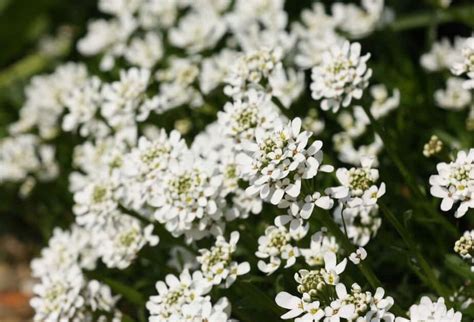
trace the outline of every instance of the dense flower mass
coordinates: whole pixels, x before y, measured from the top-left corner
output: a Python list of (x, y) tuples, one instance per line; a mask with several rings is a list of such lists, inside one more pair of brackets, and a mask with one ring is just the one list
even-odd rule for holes
[[(5, 122), (0, 112), (0, 216), (25, 212), (19, 223), (36, 232), (31, 238), (49, 237), (48, 244), (31, 263), (34, 322), (127, 321), (176, 322), (277, 321), (278, 316), (298, 322), (326, 321), (453, 322), (473, 319), (474, 231), (471, 226), (474, 203), (474, 37), (468, 34), (447, 38), (439, 25), (453, 21), (453, 28), (473, 21), (471, 4), (460, 5), (449, 12), (450, 1), (430, 1), (417, 7), (434, 7), (426, 14), (401, 17), (412, 3), (386, 5), (384, 0), (338, 1), (314, 1), (309, 8), (306, 1), (261, 0), (98, 0), (95, 16), (78, 37), (73, 56), (77, 61), (52, 66), (49, 74), (33, 76), (24, 90), (24, 100), (15, 122)], [(34, 62), (15, 64), (7, 76), (0, 72), (0, 86), (23, 65), (37, 67)], [(6, 96), (7, 107), (20, 100), (16, 90)], [(52, 61), (41, 51), (39, 65)], [(15, 207), (3, 202), (3, 194), (14, 201)], [(448, 255), (445, 243), (457, 240)], [(426, 28), (426, 32), (409, 33), (412, 28)], [(434, 198), (441, 198), (440, 212)], [(453, 210), (455, 218), (442, 214)]]

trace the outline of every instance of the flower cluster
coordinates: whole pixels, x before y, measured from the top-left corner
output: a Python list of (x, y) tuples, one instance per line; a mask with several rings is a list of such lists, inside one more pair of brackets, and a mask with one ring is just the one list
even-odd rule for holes
[(221, 236), (216, 237), (215, 245), (210, 250), (206, 249), (201, 249), (200, 251), (201, 255), (197, 259), (201, 266), (201, 270), (205, 278), (213, 285), (219, 285), (223, 281), (225, 281), (225, 287), (228, 288), (235, 282), (237, 276), (245, 274), (249, 272), (250, 266), (248, 262), (238, 263), (232, 260), (232, 255), (236, 249), (236, 245), (240, 236), (238, 232), (231, 233), (229, 243)]
[(423, 155), (426, 157), (430, 157), (439, 153), (440, 153), (443, 148), (443, 143), (436, 135), (432, 135), (429, 141), (424, 145), (423, 150)]
[(466, 39), (463, 45), (461, 53), (462, 57), (459, 62), (457, 62), (452, 66), (452, 70), (454, 74), (458, 75), (465, 74), (469, 79), (464, 82), (463, 86), (467, 89), (474, 89), (474, 37), (469, 37), (471, 38)]
[(379, 177), (378, 170), (372, 168), (374, 159), (363, 157), (361, 163), (361, 167), (348, 169), (342, 167), (336, 171), (336, 175), (341, 185), (329, 188), (325, 191), (337, 200), (339, 204), (335, 211), (335, 216), (345, 225), (348, 235), (357, 245), (364, 246), (375, 235), (380, 225), (380, 219), (377, 219), (376, 214), (378, 210), (377, 202), (379, 198), (385, 194), (385, 184), (381, 183), (379, 187), (375, 184)]
[(470, 230), (472, 231), (465, 231), (461, 238), (456, 241), (454, 247), (454, 251), (457, 253), (464, 259), (471, 262), (471, 270), (474, 271), (474, 230)]
[(366, 64), (371, 54), (361, 55), (361, 47), (359, 43), (353, 43), (345, 42), (341, 47), (334, 46), (327, 52), (323, 54), (321, 64), (316, 66), (312, 70), (312, 85), (311, 83), (312, 96), (316, 101), (322, 98), (321, 107), (324, 110), (332, 110), (337, 113), (341, 106), (345, 107), (349, 106), (353, 98), (358, 99), (362, 97), (363, 91), (368, 85), (368, 81), (372, 74), (371, 68), (367, 68)]
[(213, 304), (208, 294), (211, 289), (211, 284), (209, 284), (200, 271), (190, 274), (188, 270), (184, 270), (179, 276), (179, 278), (171, 274), (166, 276), (165, 282), (159, 280), (156, 284), (156, 288), (158, 295), (151, 296), (146, 306), (150, 313), (150, 321), (154, 322), (163, 321), (228, 321), (229, 318), (230, 304), (226, 298), (222, 298)]
[(462, 314), (460, 312), (456, 312), (453, 308), (448, 310), (445, 304), (444, 298), (438, 298), (437, 302), (433, 302), (430, 298), (424, 295), (421, 299), (419, 304), (415, 304), (410, 307), (409, 313), (409, 319), (403, 318), (397, 318), (395, 322), (419, 322), (426, 321), (453, 322), (460, 322), (462, 318)]
[(285, 268), (290, 267), (296, 263), (296, 257), (300, 256), (300, 251), (298, 247), (292, 245), (291, 241), (299, 239), (298, 236), (291, 235), (284, 225), (280, 225), (276, 226), (268, 226), (265, 231), (265, 235), (259, 237), (258, 242), (258, 250), (255, 254), (258, 258), (269, 259), (269, 264), (262, 260), (259, 260), (258, 267), (261, 271), (267, 274), (271, 274), (277, 270), (281, 266), (282, 259), (286, 260)]
[(321, 164), (323, 154), (321, 150), (322, 142), (317, 140), (308, 146), (308, 140), (312, 135), (306, 131), (301, 132), (301, 120), (297, 117), (285, 126), (277, 124), (273, 132), (266, 133), (260, 129), (257, 129), (255, 137), (256, 142), (249, 142), (243, 145), (245, 152), (238, 155), (238, 161), (244, 178), (248, 178), (250, 186), (246, 191), (252, 195), (259, 194), (262, 199), (276, 205), (280, 203), (285, 196), (297, 198), (301, 191), (301, 180), (314, 178), (319, 171), (328, 172), (333, 171), (331, 166)]
[(446, 211), (450, 211), (455, 203), (460, 203), (455, 213), (455, 217), (458, 218), (465, 215), (469, 208), (474, 208), (474, 149), (467, 152), (463, 151), (458, 152), (457, 156), (455, 161), (448, 163), (442, 162), (437, 165), (438, 174), (430, 176), (431, 191), (430, 191), (433, 196), (440, 198), (442, 198), (441, 206), (441, 210)]
[[(378, 135), (374, 135), (374, 141), (366, 145), (360, 145), (356, 147), (361, 141), (361, 138), (366, 134), (370, 121), (363, 107), (359, 106), (354, 106), (352, 110), (345, 110), (338, 114), (337, 120), (343, 131), (335, 134), (333, 137), (334, 148), (338, 153), (338, 158), (342, 161), (354, 165), (359, 165), (363, 157), (373, 157), (377, 160), (378, 154), (382, 151), (383, 143)], [(400, 102), (400, 94), (398, 89), (394, 89), (391, 96), (385, 85), (381, 84), (377, 84), (370, 87), (369, 91), (372, 98), (372, 102), (369, 111), (375, 119), (380, 119), (387, 116), (390, 112), (398, 107)]]
[(358, 284), (353, 284), (350, 292), (348, 293), (345, 285), (339, 282), (339, 276), (345, 269), (347, 260), (345, 259), (337, 265), (335, 253), (327, 253), (324, 257), (325, 264), (324, 268), (309, 271), (307, 270), (301, 270), (295, 275), (295, 279), (298, 284), (297, 289), (301, 296), (295, 296), (285, 292), (281, 292), (277, 295), (275, 300), (278, 305), (290, 311), (280, 317), (283, 319), (290, 319), (295, 318), (295, 321), (338, 321), (342, 318), (351, 321), (359, 320), (370, 321), (378, 320), (393, 321), (395, 317), (389, 311), (394, 302), (392, 297), (384, 297), (384, 289), (378, 288), (375, 294), (368, 292), (363, 292)]
[(9, 181), (16, 182), (25, 182), (23, 191), (27, 194), (37, 180), (44, 181), (48, 181), (54, 179), (58, 174), (58, 167), (55, 160), (55, 148), (47, 144), (42, 144), (40, 139), (36, 136), (31, 134), (23, 134), (15, 136), (4, 138), (0, 140), (0, 183)]
[(70, 231), (55, 230), (47, 248), (43, 249), (41, 256), (32, 262), (32, 275), (40, 280), (33, 288), (34, 296), (31, 300), (31, 304), (35, 311), (34, 321), (92, 321), (99, 316), (105, 318), (112, 313), (113, 321), (121, 321), (121, 314), (115, 307), (118, 297), (113, 296), (109, 287), (95, 280), (90, 280), (83, 274), (82, 269), (94, 269), (98, 256), (96, 247), (90, 242), (88, 232), (78, 226), (73, 226)]

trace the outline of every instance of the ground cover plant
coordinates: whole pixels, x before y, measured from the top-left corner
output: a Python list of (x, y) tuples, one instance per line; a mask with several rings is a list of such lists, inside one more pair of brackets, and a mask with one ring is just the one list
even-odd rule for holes
[[(433, 0), (429, 1), (139, 0), (102, 0), (73, 4), (44, 0), (27, 12), (24, 1), (0, 3), (0, 11), (9, 16), (1, 28), (9, 40), (0, 58), (5, 66), (0, 73), (0, 234), (14, 234), (37, 249), (30, 270), (35, 282), (30, 302), (36, 321), (279, 321), (472, 321), (474, 317), (474, 33), (474, 4), (470, 1)], [(8, 26), (26, 23), (15, 38)]]

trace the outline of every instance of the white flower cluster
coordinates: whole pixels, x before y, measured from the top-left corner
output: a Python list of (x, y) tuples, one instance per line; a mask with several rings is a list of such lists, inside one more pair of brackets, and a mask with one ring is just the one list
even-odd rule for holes
[(250, 186), (246, 191), (251, 195), (259, 194), (262, 199), (277, 206), (287, 196), (291, 198), (297, 198), (301, 191), (302, 180), (314, 178), (319, 171), (326, 172), (332, 172), (332, 166), (322, 165), (323, 153), (321, 149), (323, 142), (316, 140), (311, 145), (307, 143), (312, 134), (306, 131), (301, 132), (301, 119), (296, 118), (284, 126), (280, 123), (275, 125), (274, 130), (266, 133), (262, 128), (257, 128), (255, 135), (255, 142), (246, 142), (242, 146), (245, 152), (238, 155), (238, 162), (242, 172), (242, 177), (248, 178)]
[(461, 50), (466, 39), (467, 38), (457, 37), (454, 40), (453, 44), (451, 44), (450, 39), (444, 38), (439, 41), (433, 43), (432, 47), (429, 52), (422, 55), (420, 59), (421, 66), (428, 71), (435, 72), (444, 70), (448, 70), (452, 67), (452, 63), (462, 60), (461, 54)]
[(34, 296), (31, 300), (31, 304), (35, 311), (34, 321), (73, 321), (77, 322), (88, 321), (95, 321), (100, 315), (102, 320), (112, 313), (113, 321), (121, 321), (121, 313), (114, 308), (119, 297), (113, 296), (109, 287), (95, 280), (90, 280), (83, 274), (82, 269), (94, 269), (98, 257), (97, 248), (89, 241), (90, 233), (78, 226), (72, 226), (71, 231), (64, 231), (60, 229), (55, 230), (47, 248), (43, 249), (41, 256), (32, 262), (32, 275), (40, 280), (33, 288)]
[(18, 135), (0, 139), (0, 183), (9, 181), (20, 182), (28, 178), (33, 179), (33, 185), (37, 178), (39, 181), (46, 181), (54, 179), (58, 174), (58, 167), (54, 158), (55, 152), (55, 148), (48, 144), (42, 144), (40, 138), (31, 134), (20, 134)]
[(258, 265), (259, 270), (269, 275), (276, 271), (281, 265), (282, 259), (286, 261), (285, 268), (293, 266), (296, 262), (296, 258), (301, 255), (299, 248), (291, 243), (292, 242), (300, 239), (305, 236), (300, 236), (290, 233), (286, 227), (282, 225), (278, 225), (276, 226), (268, 226), (265, 231), (265, 235), (259, 237), (258, 242), (258, 249), (255, 254), (258, 258), (269, 259), (268, 263), (263, 260), (259, 260)]
[(43, 139), (50, 139), (58, 135), (60, 128), (60, 118), (65, 110), (66, 102), (76, 89), (84, 86), (88, 81), (88, 74), (85, 66), (81, 64), (69, 63), (59, 66), (51, 75), (38, 76), (34, 76), (25, 90), (26, 100), (20, 111), (20, 116), (19, 120), (10, 126), (10, 133), (13, 134), (25, 133), (31, 130), (37, 130), (39, 135)]
[(230, 287), (235, 281), (238, 276), (246, 274), (250, 271), (250, 266), (248, 262), (238, 263), (232, 260), (232, 255), (236, 249), (236, 245), (240, 236), (239, 232), (232, 232), (228, 243), (223, 236), (218, 236), (213, 247), (209, 250), (204, 248), (200, 250), (201, 255), (196, 259), (201, 265), (201, 270), (205, 278), (213, 285), (220, 285), (224, 280), (226, 288)]
[(326, 253), (331, 252), (337, 254), (340, 247), (336, 241), (335, 237), (329, 235), (324, 231), (322, 230), (317, 232), (311, 236), (310, 248), (305, 249), (300, 247), (301, 255), (304, 256), (306, 264), (310, 266), (324, 266), (324, 257)]
[(372, 74), (372, 70), (365, 65), (370, 57), (370, 53), (361, 57), (361, 44), (345, 42), (340, 46), (334, 46), (322, 55), (322, 60), (320, 65), (313, 67), (312, 72), (312, 85), (311, 83), (312, 96), (316, 101), (322, 98), (321, 107), (324, 110), (331, 110), (337, 112), (341, 106), (345, 107), (349, 106), (353, 98), (358, 99), (362, 97), (363, 91), (368, 85), (368, 81)]
[(398, 322), (421, 322), (428, 321), (451, 322), (460, 322), (462, 319), (462, 314), (459, 312), (457, 312), (453, 309), (448, 309), (445, 304), (444, 298), (440, 298), (434, 303), (429, 297), (425, 296), (421, 298), (421, 299), (419, 304), (415, 304), (411, 306), (408, 313), (409, 319), (397, 317), (395, 321)]
[(470, 208), (474, 208), (474, 149), (470, 149), (468, 152), (464, 151), (459, 151), (457, 155), (456, 160), (449, 163), (442, 162), (437, 165), (438, 174), (431, 176), (429, 181), (431, 186), (430, 192), (434, 196), (442, 199), (441, 206), (441, 210), (446, 211), (450, 211), (455, 203), (460, 203), (455, 213), (455, 217), (459, 218), (465, 215)]
[(474, 89), (474, 37), (469, 37), (471, 38), (466, 39), (464, 43), (461, 51), (462, 57), (459, 62), (454, 63), (452, 67), (453, 73), (457, 75), (465, 74), (469, 79), (464, 82), (463, 86), (467, 89)]
[(296, 64), (303, 68), (309, 68), (319, 65), (323, 59), (323, 53), (333, 47), (342, 45), (344, 41), (344, 37), (337, 32), (341, 31), (352, 38), (359, 38), (368, 34), (375, 30), (377, 24), (382, 22), (384, 7), (384, 0), (363, 0), (360, 7), (354, 4), (348, 4), (341, 2), (333, 2), (331, 9), (331, 14), (326, 13), (323, 3), (314, 3), (311, 9), (303, 9), (301, 16), (301, 22), (295, 22), (291, 28), (297, 39), (297, 49), (295, 60)]
[(280, 317), (283, 319), (293, 319), (297, 322), (324, 321), (340, 321), (341, 318), (351, 321), (393, 321), (395, 317), (389, 311), (394, 302), (392, 297), (384, 297), (384, 289), (378, 288), (375, 294), (368, 292), (363, 292), (358, 284), (353, 284), (350, 292), (348, 293), (345, 285), (339, 282), (339, 276), (345, 269), (347, 258), (337, 264), (336, 254), (329, 252), (324, 257), (324, 267), (316, 270), (301, 270), (295, 275), (295, 279), (298, 284), (297, 289), (301, 296), (295, 296), (285, 292), (280, 292), (276, 297), (276, 303), (289, 311)]
[[(334, 148), (338, 153), (338, 158), (342, 161), (354, 165), (359, 165), (363, 156), (370, 156), (376, 158), (383, 148), (383, 144), (380, 138), (376, 134), (373, 142), (366, 145), (361, 145), (356, 148), (355, 141), (360, 141), (361, 137), (366, 133), (370, 121), (364, 110), (361, 106), (355, 106), (351, 112), (346, 110), (338, 114), (337, 120), (343, 131), (335, 134), (333, 137)], [(387, 116), (390, 111), (398, 108), (400, 101), (400, 94), (398, 89), (394, 89), (391, 96), (388, 90), (383, 84), (378, 84), (370, 87), (370, 93), (373, 100), (370, 107), (371, 114), (377, 119)]]
[(158, 295), (151, 296), (146, 306), (150, 314), (149, 322), (160, 322), (167, 321), (172, 322), (191, 321), (202, 321), (217, 322), (229, 320), (230, 304), (226, 298), (222, 298), (213, 304), (209, 295), (207, 295), (211, 289), (212, 284), (209, 283), (199, 270), (191, 275), (187, 269), (180, 274), (179, 278), (170, 274), (166, 276), (165, 282), (159, 280), (156, 284)]
[(456, 77), (449, 77), (446, 82), (446, 89), (439, 89), (434, 93), (434, 97), (437, 105), (442, 108), (449, 110), (458, 111), (464, 109), (469, 106), (472, 102), (472, 96), (471, 91), (463, 87), (464, 79)]
[(335, 216), (346, 228), (348, 236), (358, 245), (363, 246), (376, 234), (381, 222), (380, 218), (375, 217), (378, 210), (377, 201), (385, 192), (385, 184), (381, 183), (379, 187), (375, 184), (379, 177), (379, 173), (377, 169), (372, 168), (374, 159), (363, 157), (361, 163), (361, 167), (348, 169), (344, 168), (339, 168), (336, 172), (337, 178), (342, 185), (329, 188), (325, 191), (338, 201), (339, 204), (335, 211)]

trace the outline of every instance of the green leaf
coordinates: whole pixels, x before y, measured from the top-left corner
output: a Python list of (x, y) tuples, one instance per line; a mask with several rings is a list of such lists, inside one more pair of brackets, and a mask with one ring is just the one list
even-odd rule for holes
[(474, 280), (474, 272), (471, 271), (469, 265), (462, 260), (459, 256), (451, 254), (445, 256), (445, 266), (454, 273), (468, 280)]

